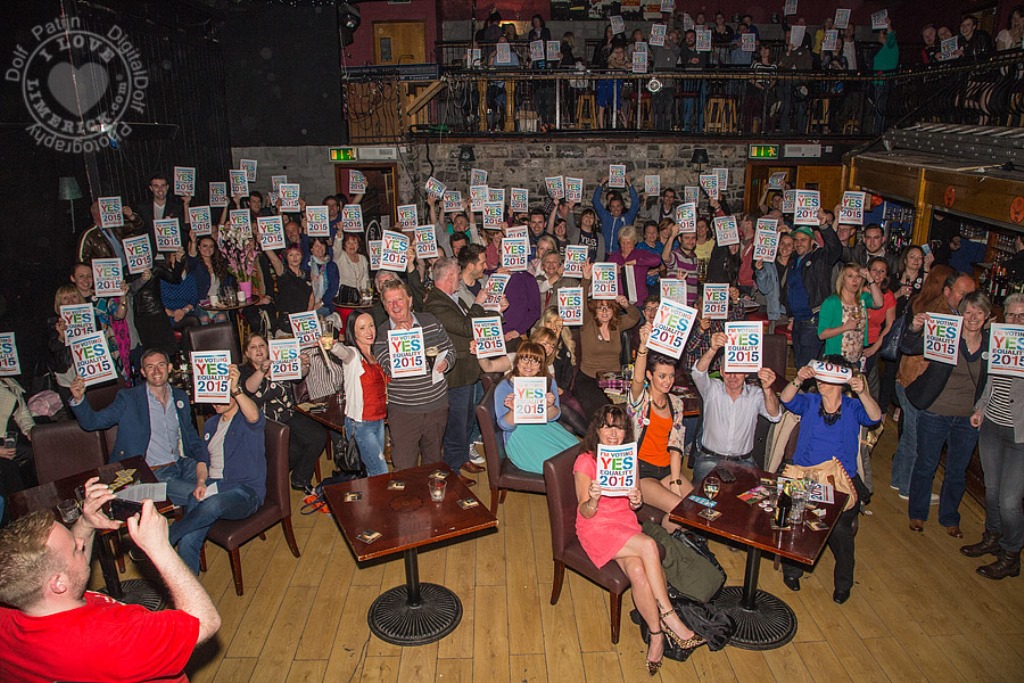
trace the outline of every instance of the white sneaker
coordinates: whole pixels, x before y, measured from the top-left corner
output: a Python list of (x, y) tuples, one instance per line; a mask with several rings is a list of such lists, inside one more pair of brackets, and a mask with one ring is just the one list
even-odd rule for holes
[(940, 498), (939, 494), (932, 493), (931, 496), (930, 500), (930, 504), (931, 506), (935, 506), (939, 504)]
[[(470, 462), (477, 465), (482, 465), (486, 463), (485, 457), (483, 453), (483, 446), (482, 442), (476, 442), (470, 444), (469, 448)], [(479, 449), (477, 446), (479, 443)]]

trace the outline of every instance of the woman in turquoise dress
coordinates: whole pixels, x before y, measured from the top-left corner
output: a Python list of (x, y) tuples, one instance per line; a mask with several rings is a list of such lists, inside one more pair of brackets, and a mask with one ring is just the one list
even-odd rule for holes
[[(542, 346), (533, 342), (524, 342), (518, 347), (513, 368), (494, 390), (494, 408), (498, 424), (502, 428), (506, 454), (518, 468), (524, 471), (540, 474), (545, 460), (578, 443), (578, 439), (567, 431), (557, 422), (560, 412), (557, 386), (547, 370), (546, 352)], [(547, 379), (548, 389), (546, 396), (546, 422), (542, 424), (514, 424), (515, 401), (514, 386), (514, 377), (543, 377)]]

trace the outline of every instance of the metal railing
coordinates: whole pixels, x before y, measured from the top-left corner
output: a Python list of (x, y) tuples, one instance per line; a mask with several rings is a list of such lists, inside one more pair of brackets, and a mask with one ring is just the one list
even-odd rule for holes
[[(866, 137), (880, 135), (889, 125), (932, 122), (1011, 126), (1024, 125), (1024, 51), (999, 52), (985, 60), (971, 63), (960, 61), (881, 74), (859, 75), (841, 71), (752, 72), (749, 68), (724, 67), (690, 71), (671, 70), (644, 74), (604, 70), (494, 68), (444, 69), (441, 89), (436, 82), (403, 82), (397, 73), (366, 81), (404, 93), (394, 99), (398, 112), (377, 111), (402, 122), (388, 134), (397, 137), (420, 133), (440, 133), (457, 135), (559, 133), (599, 131), (667, 133), (731, 137)], [(432, 87), (431, 93), (417, 101), (417, 92)], [(349, 115), (362, 114), (350, 107)]]

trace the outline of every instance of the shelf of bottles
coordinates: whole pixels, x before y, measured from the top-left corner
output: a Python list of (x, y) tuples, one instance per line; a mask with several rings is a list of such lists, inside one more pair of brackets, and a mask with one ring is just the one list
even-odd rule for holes
[(912, 236), (914, 217), (914, 211), (913, 207), (898, 204), (886, 201), (883, 213), (883, 221), (882, 226), (888, 241), (888, 251), (898, 254), (906, 247), (912, 244)]
[(993, 230), (988, 231), (977, 226), (971, 226), (972, 229), (984, 233), (987, 238), (988, 249), (986, 255), (989, 267), (979, 274), (979, 288), (988, 294), (994, 305), (1001, 306), (1007, 296), (1014, 293), (1024, 292), (1024, 281), (1011, 281), (1004, 263), (1015, 254), (1016, 233)]

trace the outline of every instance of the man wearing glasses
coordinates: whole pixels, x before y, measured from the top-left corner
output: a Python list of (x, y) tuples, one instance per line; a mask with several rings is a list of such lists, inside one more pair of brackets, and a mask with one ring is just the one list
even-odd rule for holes
[(94, 431), (117, 426), (118, 430), (111, 458), (115, 462), (144, 453), (147, 462), (159, 481), (167, 483), (167, 498), (176, 505), (185, 506), (196, 487), (196, 460), (207, 453), (206, 444), (201, 440), (192, 421), (188, 394), (168, 383), (170, 364), (164, 351), (149, 349), (142, 355), (141, 372), (146, 382), (137, 386), (120, 390), (110, 406), (95, 412), (85, 399), (85, 383), (79, 376), (70, 385), (72, 399), (69, 404), (83, 430)]
[(676, 201), (676, 192), (671, 188), (666, 188), (661, 191), (660, 201), (655, 201), (652, 205), (646, 212), (646, 219), (660, 224), (661, 220), (668, 218), (674, 221), (676, 208), (680, 202)]

